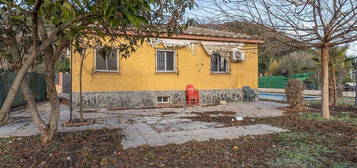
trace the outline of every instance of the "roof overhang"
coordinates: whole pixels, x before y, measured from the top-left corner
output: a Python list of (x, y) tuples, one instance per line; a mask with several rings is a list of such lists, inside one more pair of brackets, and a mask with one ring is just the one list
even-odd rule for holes
[[(202, 35), (197, 35), (179, 34), (174, 34), (170, 35), (166, 33), (159, 33), (159, 34), (154, 36), (151, 34), (145, 34), (145, 33), (141, 35), (143, 35), (150, 38), (163, 38), (178, 39), (193, 40), (208, 41), (225, 42), (242, 43), (259, 44), (263, 44), (264, 42), (265, 41), (254, 39), (236, 38), (225, 37), (221, 37)], [(135, 32), (133, 31), (128, 31), (124, 33), (122, 32), (117, 32), (120, 34), (135, 35), (139, 35)]]
[(191, 35), (187, 35), (183, 34), (177, 35), (172, 35), (170, 36), (166, 34), (162, 34), (158, 37), (165, 38), (180, 39), (195, 40), (212, 41), (227, 42), (244, 43), (261, 44), (265, 42), (261, 40), (245, 39), (232, 38), (222, 37), (205, 36)]

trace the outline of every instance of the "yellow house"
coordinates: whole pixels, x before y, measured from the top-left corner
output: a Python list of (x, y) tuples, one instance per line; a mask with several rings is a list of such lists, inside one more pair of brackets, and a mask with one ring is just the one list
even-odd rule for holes
[[(248, 86), (252, 88), (257, 88), (258, 84), (258, 44), (263, 41), (253, 39), (249, 36), (241, 34), (194, 27), (190, 27), (181, 34), (168, 37), (152, 38), (145, 41), (129, 58), (119, 58), (118, 54), (116, 50), (107, 50), (101, 46), (93, 49), (85, 59), (83, 64), (82, 89), (85, 107), (130, 108), (164, 106), (180, 106), (186, 103), (185, 89), (188, 84), (192, 84), (200, 92), (200, 104), (212, 104), (217, 103), (221, 100), (232, 101), (241, 101), (243, 96), (242, 89), (243, 86)], [(74, 100), (78, 103), (80, 58), (79, 54), (73, 53), (72, 73)]]

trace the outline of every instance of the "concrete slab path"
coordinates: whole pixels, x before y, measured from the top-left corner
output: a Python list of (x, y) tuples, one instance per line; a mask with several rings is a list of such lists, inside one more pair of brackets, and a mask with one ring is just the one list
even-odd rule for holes
[(241, 136), (250, 135), (258, 135), (289, 131), (277, 127), (273, 127), (269, 125), (261, 124), (252, 125), (246, 126), (236, 126), (232, 127), (212, 128), (181, 131), (160, 133), (156, 132), (150, 125), (142, 123), (137, 123), (139, 124), (134, 124), (128, 127), (124, 131), (125, 137), (122, 142), (123, 148), (134, 148), (143, 145), (160, 146), (172, 143), (177, 144), (184, 143), (192, 140), (201, 141), (206, 141), (210, 139), (228, 139), (237, 138)]
[[(216, 139), (233, 138), (246, 135), (255, 135), (286, 131), (285, 130), (267, 125), (257, 125), (230, 127), (225, 127), (222, 123), (212, 122), (193, 121), (186, 118), (192, 116), (197, 116), (197, 112), (203, 113), (208, 112), (218, 112), (223, 111), (234, 112), (231, 117), (265, 117), (278, 116), (282, 115), (283, 111), (276, 108), (287, 106), (284, 104), (269, 102), (260, 101), (249, 103), (242, 102), (236, 103), (228, 103), (227, 105), (205, 106), (199, 106), (184, 108), (166, 108), (144, 109), (133, 109), (119, 110), (99, 109), (85, 113), (85, 118), (95, 119), (97, 121), (94, 125), (78, 127), (64, 127), (63, 123), (69, 120), (70, 117), (68, 107), (61, 105), (61, 112), (59, 124), (59, 132), (78, 131), (91, 129), (112, 128), (117, 128), (121, 129), (118, 133), (126, 135), (122, 143), (124, 148), (136, 147), (144, 144), (155, 146), (163, 145), (173, 143), (182, 143), (193, 140), (201, 141), (208, 140), (212, 138)], [(39, 134), (39, 132), (32, 120), (31, 115), (27, 109), (23, 109), (17, 111), (11, 112), (11, 120), (8, 125), (0, 127), (0, 138), (4, 137), (21, 136), (29, 136)], [(50, 107), (49, 103), (43, 103), (38, 106), (41, 113), (45, 120), (48, 120), (50, 113)], [(75, 112), (75, 118), (78, 118), (78, 113)]]

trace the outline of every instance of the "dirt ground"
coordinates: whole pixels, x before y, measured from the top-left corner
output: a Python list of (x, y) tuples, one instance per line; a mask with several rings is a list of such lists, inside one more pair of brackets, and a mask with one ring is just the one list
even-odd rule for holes
[[(352, 123), (340, 121), (322, 121), (300, 117), (306, 113), (315, 113), (319, 111), (318, 107), (310, 107), (310, 109), (301, 111), (285, 108), (285, 116), (262, 118), (246, 118), (242, 121), (232, 121), (232, 117), (227, 116), (221, 117), (218, 113), (225, 113), (229, 114), (232, 112), (204, 112), (191, 120), (200, 120), (224, 123), (226, 125), (247, 125), (261, 123), (268, 124), (290, 130), (291, 132), (257, 136), (248, 136), (236, 139), (214, 140), (203, 142), (192, 141), (178, 145), (171, 144), (166, 146), (156, 147), (143, 146), (136, 148), (124, 150), (121, 145), (122, 136), (117, 129), (105, 129), (66, 133), (60, 133), (54, 143), (47, 147), (40, 144), (38, 136), (0, 139), (0, 167), (125, 167), (307, 167), (357, 167), (357, 125)], [(355, 109), (343, 106), (333, 109), (332, 114), (349, 113), (354, 117), (356, 113)]]

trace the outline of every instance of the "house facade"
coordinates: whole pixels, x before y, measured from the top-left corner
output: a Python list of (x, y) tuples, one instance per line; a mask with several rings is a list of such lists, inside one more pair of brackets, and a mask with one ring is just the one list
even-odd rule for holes
[[(187, 84), (192, 84), (195, 88), (199, 90), (200, 98), (200, 104), (213, 104), (217, 103), (221, 100), (232, 101), (241, 101), (243, 96), (242, 89), (243, 86), (248, 86), (252, 88), (257, 88), (258, 84), (258, 44), (263, 42), (245, 35), (202, 28), (190, 27), (183, 34), (167, 37), (151, 38), (147, 40), (132, 54), (127, 58), (120, 58), (118, 53), (115, 49), (107, 50), (106, 47), (100, 46), (91, 50), (84, 60), (83, 66), (82, 83), (82, 89), (84, 100), (84, 105), (89, 108), (96, 108), (100, 107), (111, 108), (132, 108), (166, 106), (180, 106), (185, 105), (186, 101), (185, 91)], [(80, 58), (78, 53), (73, 53), (72, 73), (74, 101), (78, 104), (79, 84)]]

